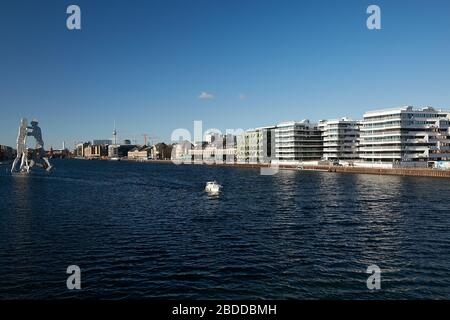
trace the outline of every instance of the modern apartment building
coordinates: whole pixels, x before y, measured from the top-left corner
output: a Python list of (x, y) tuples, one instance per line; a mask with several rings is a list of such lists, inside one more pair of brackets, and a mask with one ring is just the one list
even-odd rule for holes
[(248, 145), (248, 141), (247, 137), (245, 133), (241, 133), (243, 134), (238, 134), (236, 137), (236, 159), (238, 163), (244, 163), (248, 162), (248, 154), (247, 149)]
[(245, 132), (247, 144), (247, 149), (246, 149), (248, 153), (247, 158), (248, 156), (248, 162), (253, 164), (258, 163), (259, 145), (259, 140), (261, 139), (259, 130), (255, 129), (252, 129)]
[(181, 141), (174, 145), (172, 152), (171, 158), (172, 160), (183, 161), (190, 161), (192, 160), (192, 156), (190, 153), (194, 146), (190, 141), (184, 140), (185, 141)]
[(317, 124), (313, 124), (308, 120), (280, 123), (275, 130), (275, 156), (279, 162), (285, 162), (308, 161), (319, 160), (322, 158), (323, 150), (323, 142), (321, 132)]
[(361, 121), (357, 121), (345, 118), (334, 120), (324, 120), (320, 121), (318, 126), (322, 133), (323, 141), (323, 160), (355, 160), (359, 159), (359, 145)]
[(274, 149), (274, 134), (276, 126), (267, 126), (254, 129), (250, 129), (237, 137), (237, 161), (243, 163), (270, 163), (272, 159), (275, 159)]
[(270, 163), (275, 157), (275, 132), (276, 126), (267, 126), (265, 127), (258, 128), (260, 135), (259, 133), (260, 138), (258, 142), (258, 163)]
[(441, 160), (450, 160), (450, 149), (449, 116), (450, 112), (439, 110), (429, 107), (419, 109), (415, 109), (410, 106), (400, 108), (385, 110), (371, 111), (364, 114), (363, 125), (361, 129), (360, 157), (366, 161), (371, 162), (391, 162), (414, 161)]

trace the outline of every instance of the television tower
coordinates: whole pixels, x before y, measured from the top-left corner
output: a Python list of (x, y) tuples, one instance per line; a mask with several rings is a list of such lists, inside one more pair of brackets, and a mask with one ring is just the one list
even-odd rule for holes
[(114, 123), (113, 138), (113, 144), (116, 145), (117, 145), (117, 138), (116, 123), (114, 119)]

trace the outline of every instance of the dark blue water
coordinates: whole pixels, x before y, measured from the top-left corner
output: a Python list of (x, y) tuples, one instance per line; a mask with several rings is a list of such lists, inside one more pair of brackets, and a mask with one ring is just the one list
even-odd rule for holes
[[(9, 176), (3, 166), (0, 179), (0, 299), (29, 298), (121, 298), (252, 299), (256, 298), (273, 299), (398, 299), (450, 298), (450, 181), (443, 179), (285, 171), (273, 176), (260, 176), (258, 170), (229, 168), (72, 160), (56, 161), (57, 170), (50, 176)], [(81, 267), (82, 291), (69, 291), (66, 287), (66, 267), (73, 264)], [(374, 263), (382, 269), (381, 290), (372, 292), (366, 288), (366, 268)], [(217, 179), (224, 187), (224, 193), (218, 198), (209, 198), (203, 191), (205, 181)]]

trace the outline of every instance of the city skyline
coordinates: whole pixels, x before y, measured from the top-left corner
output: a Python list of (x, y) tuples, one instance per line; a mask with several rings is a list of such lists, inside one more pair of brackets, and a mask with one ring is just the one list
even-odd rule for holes
[[(47, 148), (58, 148), (64, 140), (69, 148), (76, 141), (111, 138), (115, 119), (120, 139), (143, 140), (144, 133), (161, 141), (169, 141), (172, 130), (180, 128), (192, 129), (194, 120), (203, 120), (204, 128), (245, 129), (291, 120), (309, 119), (315, 122), (347, 116), (354, 119), (361, 119), (365, 111), (412, 105), (449, 109), (450, 94), (448, 90), (450, 67), (446, 61), (450, 37), (449, 2), (435, 0), (433, 6), (424, 1), (410, 1), (406, 4), (383, 1), (348, 1), (343, 8), (336, 1), (304, 2), (248, 1), (236, 4), (219, 1), (169, 1), (135, 2), (133, 6), (117, 1), (107, 5), (77, 0), (82, 12), (82, 30), (70, 31), (65, 27), (67, 1), (36, 3), (29, 1), (3, 3), (0, 16), (0, 35), (8, 45), (2, 50), (0, 64), (6, 75), (0, 81), (0, 102), (3, 111), (0, 129), (1, 144), (14, 146), (20, 117), (38, 118), (42, 126)], [(382, 9), (382, 30), (367, 30), (367, 6), (374, 3)]]

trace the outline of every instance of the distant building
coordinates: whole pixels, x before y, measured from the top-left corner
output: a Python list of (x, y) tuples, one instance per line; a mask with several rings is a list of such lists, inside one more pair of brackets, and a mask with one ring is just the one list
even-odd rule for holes
[(223, 148), (223, 142), (221, 138), (218, 138), (213, 140), (213, 142), (208, 143), (203, 149), (203, 161), (206, 162), (211, 163), (215, 163), (216, 161), (217, 160), (222, 162), (223, 160), (223, 151), (221, 151)]
[(238, 135), (237, 134), (236, 141), (236, 159), (237, 163), (247, 163), (248, 161), (248, 137), (245, 132)]
[(236, 141), (237, 146), (236, 157), (238, 163), (270, 163), (274, 158), (275, 154), (273, 149), (274, 147), (275, 130), (276, 126), (268, 126), (254, 129), (250, 129), (240, 135), (237, 136)]
[(65, 143), (63, 143), (63, 148), (61, 149), (54, 149), (51, 147), (49, 151), (46, 152), (46, 156), (49, 158), (65, 158), (70, 156), (70, 152), (69, 150), (65, 148)]
[(337, 120), (324, 120), (320, 121), (318, 127), (322, 133), (323, 141), (323, 160), (355, 160), (359, 159), (359, 146), (361, 121), (356, 121), (346, 118), (342, 118)]
[(172, 150), (173, 146), (172, 145), (168, 145), (164, 143), (159, 143), (157, 144), (152, 146), (151, 149), (151, 159), (158, 160), (170, 160), (171, 158)]
[(108, 145), (108, 158), (119, 158), (119, 149), (120, 145), (112, 144), (110, 145)]
[(124, 158), (128, 156), (128, 152), (136, 147), (136, 145), (130, 145), (132, 144), (128, 145), (109, 145), (108, 148), (108, 157), (111, 158)]
[(186, 140), (175, 144), (173, 147), (171, 157), (172, 160), (185, 161), (191, 161), (192, 159), (192, 155), (190, 152), (194, 146), (194, 145), (190, 142)]
[(197, 142), (189, 152), (192, 157), (193, 161), (196, 163), (203, 163), (204, 148), (205, 150), (206, 146), (207, 148), (208, 142)]
[(238, 142), (239, 146), (238, 147), (238, 158), (237, 156), (239, 162), (250, 163), (257, 163), (258, 142), (259, 134), (257, 130), (253, 129), (248, 129), (239, 137)]
[(234, 163), (236, 160), (236, 136), (229, 134), (225, 136), (219, 135), (216, 134), (210, 143), (206, 141), (197, 144), (190, 150), (190, 154), (194, 161), (194, 162), (217, 163)]
[(408, 106), (400, 108), (365, 112), (363, 123), (361, 130), (360, 157), (367, 162), (380, 162), (425, 161), (450, 160), (450, 154), (449, 111), (436, 110), (430, 107), (419, 109), (415, 109), (411, 106)]
[(85, 147), (84, 152), (84, 157), (90, 159), (98, 159), (109, 156), (108, 155), (108, 147), (105, 145), (89, 145)]
[(127, 155), (128, 159), (135, 160), (148, 160), (151, 156), (151, 147), (146, 146), (142, 146), (140, 147), (136, 147), (130, 150)]
[(75, 157), (84, 157), (85, 155), (85, 148), (91, 145), (90, 143), (79, 143), (77, 144), (76, 144), (74, 152)]
[(221, 160), (226, 163), (235, 163), (237, 159), (236, 160), (237, 148), (237, 139), (236, 135), (228, 134), (223, 137), (223, 142), (222, 149), (219, 149), (217, 154), (216, 155), (216, 161), (221, 161)]
[(112, 140), (108, 139), (97, 139), (92, 141), (92, 145), (108, 145), (113, 144)]
[(313, 124), (308, 120), (304, 120), (299, 122), (295, 121), (282, 123), (278, 124), (275, 130), (275, 153), (276, 159), (280, 162), (291, 162), (321, 160), (323, 151), (323, 142), (320, 129), (318, 128), (317, 124)]
[(12, 148), (8, 146), (2, 145), (0, 145), (0, 161), (10, 160), (14, 158), (15, 156), (15, 150)]
[(205, 133), (204, 137), (204, 141), (208, 143), (211, 143), (218, 140), (222, 139), (222, 135), (216, 132), (207, 132), (209, 133)]

